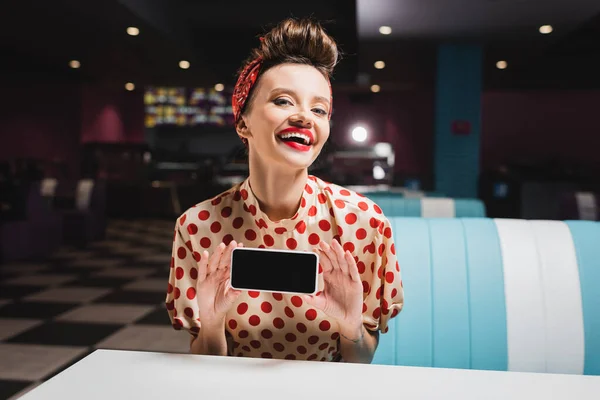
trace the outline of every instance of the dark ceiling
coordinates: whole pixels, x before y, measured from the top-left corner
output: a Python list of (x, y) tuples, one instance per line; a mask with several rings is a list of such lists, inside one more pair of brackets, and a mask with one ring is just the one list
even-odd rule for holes
[[(475, 42), (484, 45), (484, 88), (489, 89), (600, 89), (600, 2), (587, 0), (550, 0), (537, 10), (540, 2), (531, 0), (305, 0), (301, 2), (223, 0), (219, 1), (181, 0), (55, 0), (51, 2), (21, 0), (5, 3), (0, 18), (0, 44), (6, 61), (0, 67), (3, 84), (18, 82), (77, 81), (122, 85), (129, 80), (139, 85), (160, 85), (211, 86), (219, 82), (232, 85), (241, 62), (258, 42), (258, 36), (272, 24), (288, 16), (311, 16), (322, 21), (327, 30), (336, 38), (345, 55), (336, 72), (334, 84), (341, 89), (357, 91), (368, 90), (368, 85), (356, 85), (359, 76), (366, 82), (381, 84), (382, 91), (432, 88), (435, 81), (436, 45), (445, 41)], [(544, 37), (536, 32), (541, 20), (556, 25), (556, 32)], [(372, 32), (380, 23), (394, 26), (393, 34), (385, 37)], [(124, 33), (129, 25), (139, 27), (142, 33), (135, 38)], [(495, 68), (496, 60), (508, 60), (509, 69), (502, 71)], [(71, 70), (67, 63), (72, 59), (81, 60), (82, 68)], [(382, 59), (388, 66), (383, 70), (374, 70), (373, 62)], [(183, 59), (191, 61), (191, 69), (181, 70), (177, 63)], [(469, 4), (487, 5), (467, 12)]]

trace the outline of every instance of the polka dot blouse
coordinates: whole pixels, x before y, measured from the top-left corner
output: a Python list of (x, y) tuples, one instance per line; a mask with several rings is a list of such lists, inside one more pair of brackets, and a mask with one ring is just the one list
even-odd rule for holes
[[(290, 219), (273, 222), (260, 209), (250, 187), (248, 179), (212, 199), (203, 202), (189, 209), (177, 220), (174, 237), (173, 253), (166, 299), (167, 310), (174, 328), (187, 330), (196, 336), (201, 328), (196, 297), (197, 264), (201, 253), (206, 249), (211, 255), (221, 242), (228, 244), (232, 240), (243, 242), (245, 247), (302, 250), (311, 250), (322, 240), (328, 243), (337, 240), (355, 256), (364, 288), (363, 323), (368, 330), (387, 332), (389, 320), (397, 315), (402, 309), (404, 298), (400, 269), (397, 261), (390, 223), (375, 203), (361, 195), (309, 175), (297, 213)], [(226, 317), (225, 332), (229, 356), (237, 356), (331, 361), (340, 360), (339, 329), (336, 322), (321, 311), (310, 307), (298, 296), (287, 294), (243, 291)], [(323, 271), (319, 268), (319, 291), (323, 290)]]

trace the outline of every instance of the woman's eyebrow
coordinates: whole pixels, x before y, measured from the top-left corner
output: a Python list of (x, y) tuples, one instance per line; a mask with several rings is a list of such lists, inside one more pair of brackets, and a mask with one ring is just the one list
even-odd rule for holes
[[(276, 88), (271, 91), (271, 95), (279, 94), (281, 93), (285, 93), (293, 95), (294, 97), (298, 97), (295, 91), (291, 89), (287, 88), (279, 87), (281, 88)], [(319, 95), (313, 97), (314, 100), (320, 101), (325, 103), (329, 105), (330, 101), (328, 98), (321, 96), (317, 96)]]

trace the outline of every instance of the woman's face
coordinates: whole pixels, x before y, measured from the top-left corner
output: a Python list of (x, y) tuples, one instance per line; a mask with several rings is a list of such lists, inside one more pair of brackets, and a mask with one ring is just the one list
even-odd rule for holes
[(297, 169), (308, 168), (318, 156), (329, 136), (330, 128), (328, 116), (330, 108), (330, 89), (328, 81), (318, 70), (311, 66), (299, 64), (281, 64), (266, 71), (261, 77), (255, 90), (254, 97), (249, 105), (249, 109), (243, 117), (243, 124), (238, 124), (238, 133), (249, 140), (250, 157), (258, 157), (265, 163)]

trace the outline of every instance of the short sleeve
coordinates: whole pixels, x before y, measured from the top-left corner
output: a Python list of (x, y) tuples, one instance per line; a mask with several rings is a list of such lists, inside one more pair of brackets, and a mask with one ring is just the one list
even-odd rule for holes
[(166, 300), (166, 307), (173, 327), (177, 330), (185, 329), (195, 336), (199, 333), (200, 325), (196, 295), (196, 286), (198, 274), (198, 270), (197, 263), (200, 259), (200, 254), (194, 251), (188, 237), (186, 232), (181, 229), (179, 225), (176, 225), (175, 230)]
[(404, 297), (400, 266), (397, 261), (396, 252), (391, 225), (385, 217), (377, 229), (377, 233), (371, 245), (372, 255), (365, 265), (372, 266), (371, 282), (362, 281), (366, 292), (363, 309), (363, 321), (368, 330), (379, 330), (383, 333), (387, 333), (389, 320), (397, 315), (402, 309), (404, 302)]

